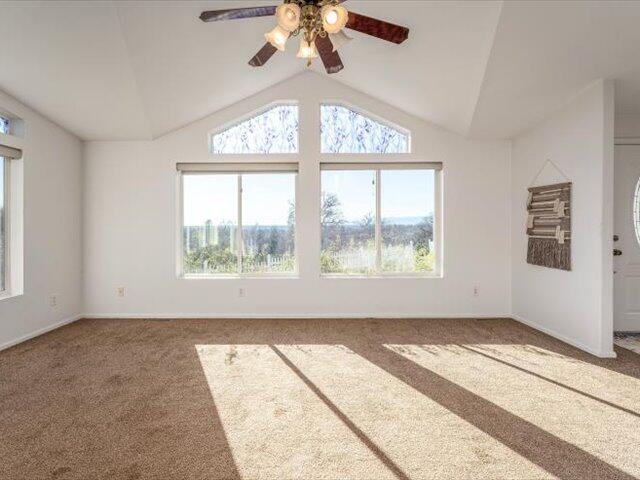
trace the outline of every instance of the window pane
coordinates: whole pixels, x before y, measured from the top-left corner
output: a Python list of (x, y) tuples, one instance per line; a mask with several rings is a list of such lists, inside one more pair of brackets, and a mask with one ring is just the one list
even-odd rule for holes
[(404, 133), (340, 105), (321, 105), (321, 153), (373, 153), (382, 154), (409, 153), (409, 136)]
[(375, 238), (375, 171), (322, 171), (321, 223), (322, 232), (321, 273), (340, 273), (363, 274), (375, 272), (376, 255)]
[(279, 105), (227, 129), (213, 136), (213, 154), (267, 154), (298, 153), (298, 107), (294, 105)]
[(640, 178), (636, 184), (636, 188), (634, 196), (633, 208), (634, 212), (634, 226), (638, 243), (640, 244)]
[(382, 253), (381, 270), (387, 273), (403, 273), (430, 272), (434, 270), (433, 230), (434, 222), (434, 188), (435, 174), (433, 170), (382, 170), (381, 175), (381, 213)]
[(11, 133), (10, 132), (10, 121), (8, 118), (2, 117), (0, 115), (0, 133), (7, 134)]
[(295, 174), (242, 174), (242, 229), (243, 247), (242, 272), (247, 273), (290, 273), (295, 271)]
[(214, 274), (237, 273), (238, 267), (237, 246), (238, 176), (234, 174), (184, 174), (183, 179), (184, 200), (183, 241), (184, 274), (216, 273)]
[(5, 161), (3, 157), (0, 157), (0, 291), (4, 291), (6, 287), (5, 283), (6, 279), (6, 223), (5, 200), (6, 195), (5, 174)]

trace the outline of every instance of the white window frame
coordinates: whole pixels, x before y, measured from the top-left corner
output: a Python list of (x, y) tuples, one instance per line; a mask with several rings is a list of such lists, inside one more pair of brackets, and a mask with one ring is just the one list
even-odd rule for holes
[(10, 176), (10, 159), (5, 157), (0, 156), (3, 160), (4, 173), (3, 177), (4, 181), (3, 189), (4, 199), (4, 253), (3, 257), (4, 267), (4, 289), (0, 291), (0, 298), (3, 298), (11, 296), (11, 238), (11, 205), (10, 201), (11, 197), (10, 192), (11, 181)]
[(633, 226), (637, 241), (640, 246), (640, 178), (638, 178), (634, 191), (633, 200), (633, 210), (632, 208), (633, 216)]
[[(23, 294), (22, 267), (23, 269), (22, 243), (22, 149), (0, 143), (0, 155), (4, 160), (4, 181), (5, 225), (4, 278), (5, 289), (0, 292), (0, 300)], [(8, 139), (7, 143), (19, 146), (15, 139), (5, 135), (3, 141)]]
[[(347, 171), (362, 170), (375, 171), (375, 242), (376, 254), (375, 273), (371, 274), (355, 273), (323, 273), (320, 267), (320, 275), (324, 278), (395, 278), (409, 277), (414, 278), (433, 278), (442, 276), (442, 256), (441, 245), (442, 223), (442, 163), (430, 162), (359, 162), (355, 163), (339, 162), (322, 162), (320, 166), (320, 189), (322, 193), (322, 171), (340, 170)], [(382, 259), (381, 184), (381, 172), (387, 170), (434, 170), (434, 214), (433, 223), (434, 270), (430, 272), (385, 272), (381, 269)], [(320, 226), (320, 246), (322, 243), (322, 226)], [(321, 208), (322, 200), (318, 201), (318, 208)], [(319, 262), (321, 252), (319, 252), (318, 260)]]
[[(298, 191), (298, 162), (281, 162), (279, 163), (180, 163), (176, 164), (178, 180), (178, 204), (177, 253), (177, 276), (181, 279), (269, 278), (299, 278), (297, 213)], [(237, 175), (237, 224), (236, 246), (238, 254), (236, 273), (224, 274), (207, 273), (203, 274), (188, 274), (184, 272), (183, 252), (184, 206), (184, 174), (188, 175), (229, 174)], [(294, 187), (296, 211), (296, 220), (294, 224), (294, 269), (290, 272), (242, 272), (243, 245), (242, 218), (242, 174), (272, 174), (285, 173), (294, 175)]]

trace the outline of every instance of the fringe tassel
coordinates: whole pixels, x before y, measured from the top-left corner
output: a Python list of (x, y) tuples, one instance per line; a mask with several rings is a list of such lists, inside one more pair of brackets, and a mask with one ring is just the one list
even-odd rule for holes
[(559, 244), (555, 238), (528, 238), (527, 263), (540, 266), (565, 270), (570, 272), (571, 268), (571, 250), (570, 246), (571, 242), (566, 240), (564, 244)]

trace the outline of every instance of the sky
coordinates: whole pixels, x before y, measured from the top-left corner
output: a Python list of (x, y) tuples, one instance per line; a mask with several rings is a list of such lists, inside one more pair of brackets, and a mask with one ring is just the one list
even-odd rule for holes
[[(389, 170), (381, 172), (381, 209), (382, 218), (394, 217), (425, 217), (434, 211), (434, 172), (430, 170)], [(375, 215), (375, 171), (359, 170), (357, 171), (322, 171), (322, 190), (324, 194), (332, 193), (338, 196), (344, 216), (347, 221), (358, 221), (368, 214)]]
[[(189, 226), (202, 225), (209, 219), (215, 224), (224, 222), (236, 224), (237, 220), (237, 174), (206, 174), (190, 175), (184, 174), (184, 224)], [(295, 174), (244, 174), (243, 179), (243, 225), (286, 225), (290, 203), (295, 197)], [(434, 172), (430, 170), (390, 170), (381, 172), (381, 196), (382, 218), (394, 217), (426, 217), (434, 211)], [(348, 221), (359, 221), (369, 213), (373, 216), (375, 212), (375, 171), (322, 171), (322, 192), (336, 194), (340, 201), (344, 218)]]
[[(238, 176), (234, 174), (199, 174), (195, 175), (184, 175), (184, 225), (190, 226), (203, 225), (209, 218), (214, 224), (227, 223), (237, 224), (237, 208), (238, 204), (237, 191)], [(289, 202), (295, 199), (295, 174), (243, 174), (243, 225), (286, 225), (289, 211)]]

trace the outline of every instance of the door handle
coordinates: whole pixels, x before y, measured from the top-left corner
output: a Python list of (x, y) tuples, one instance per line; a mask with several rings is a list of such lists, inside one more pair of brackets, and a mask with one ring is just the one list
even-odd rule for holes
[(613, 251), (613, 255), (616, 256), (620, 256), (622, 255), (622, 251), (618, 249), (614, 249)]

